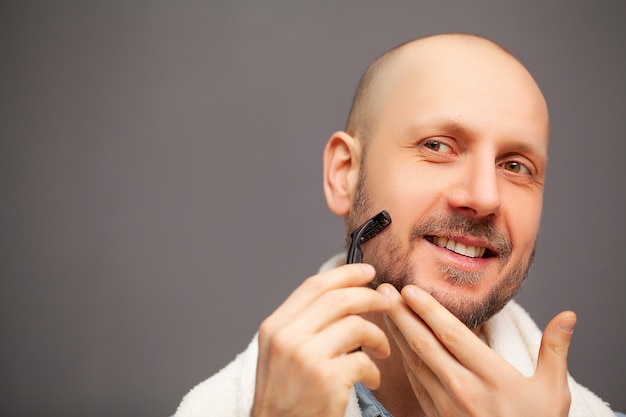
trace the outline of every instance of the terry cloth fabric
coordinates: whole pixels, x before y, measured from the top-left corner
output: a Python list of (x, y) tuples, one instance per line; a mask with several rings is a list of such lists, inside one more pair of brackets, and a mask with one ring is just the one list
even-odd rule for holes
[[(258, 349), (256, 334), (248, 348), (218, 373), (194, 387), (182, 400), (174, 417), (205, 417), (214, 416), (249, 417), (254, 395), (257, 357)], [(488, 345), (523, 374), (530, 377), (534, 372), (542, 333), (527, 313), (516, 302), (510, 301), (504, 309), (483, 325), (484, 338)], [(569, 417), (616, 417), (608, 405), (590, 391), (577, 383), (568, 376), (572, 400)], [(345, 417), (362, 417), (354, 388), (350, 395)], [(344, 263), (345, 255), (337, 255), (329, 260), (320, 269), (321, 273)]]

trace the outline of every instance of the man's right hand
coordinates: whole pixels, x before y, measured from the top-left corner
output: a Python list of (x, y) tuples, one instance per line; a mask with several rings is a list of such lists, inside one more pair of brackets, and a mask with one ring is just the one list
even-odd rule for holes
[(285, 302), (261, 324), (259, 331), (259, 351), (254, 402), (252, 412), (253, 417), (320, 416), (344, 416), (350, 390), (355, 383), (362, 381), (368, 388), (375, 389), (380, 385), (380, 372), (370, 357), (357, 348), (364, 347), (381, 359), (390, 355), (389, 342), (381, 329), (358, 315), (369, 312), (385, 312), (390, 305), (384, 296), (364, 286), (374, 278), (375, 270), (368, 264), (350, 264), (310, 277), (289, 296)]

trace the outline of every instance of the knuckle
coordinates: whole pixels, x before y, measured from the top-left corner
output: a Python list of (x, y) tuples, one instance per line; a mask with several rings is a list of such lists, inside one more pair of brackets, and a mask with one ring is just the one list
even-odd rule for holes
[(378, 369), (367, 354), (361, 351), (358, 351), (350, 354), (353, 358), (357, 364), (357, 367), (360, 371), (359, 379), (369, 372), (373, 372), (377, 373)]
[(377, 326), (359, 316), (353, 315), (355, 316), (349, 316), (345, 318), (345, 329), (352, 339), (361, 346), (366, 346), (372, 348), (378, 348), (386, 342), (386, 337), (383, 331)]
[(455, 347), (459, 342), (461, 338), (461, 329), (457, 326), (451, 325), (449, 326), (445, 326), (441, 331), (438, 337), (443, 344), (448, 347)]
[(424, 362), (416, 355), (411, 355), (409, 356), (404, 358), (405, 364), (409, 369), (410, 371), (416, 375), (419, 375), (424, 366)]
[(409, 345), (412, 351), (418, 354), (422, 354), (428, 351), (432, 348), (432, 342), (426, 337), (421, 335), (417, 335), (408, 340)]
[(283, 357), (288, 350), (287, 345), (283, 343), (280, 334), (274, 334), (269, 341), (269, 348), (270, 354), (272, 358), (278, 358)]
[(448, 381), (448, 389), (452, 394), (455, 403), (454, 407), (458, 409), (463, 410), (464, 414), (471, 415), (479, 415), (480, 401), (476, 400), (483, 397), (474, 389), (474, 385), (470, 384), (463, 380), (455, 380)]
[(316, 386), (321, 387), (331, 387), (335, 379), (334, 373), (332, 367), (320, 366), (316, 363), (307, 367), (310, 377), (313, 381)]
[(345, 306), (345, 305), (349, 304), (350, 300), (349, 296), (346, 291), (338, 290), (332, 290), (325, 293), (319, 300), (324, 303), (326, 307), (330, 309), (334, 309)]
[(454, 378), (450, 378), (446, 383), (447, 388), (457, 399), (459, 403), (464, 404), (473, 398), (474, 398), (473, 385), (468, 383), (464, 380), (460, 378), (456, 377)]
[(311, 356), (307, 350), (304, 345), (300, 344), (300, 345), (291, 349), (291, 359), (297, 367), (307, 369), (312, 368), (311, 372), (315, 373), (316, 368), (311, 366), (312, 364), (311, 360)]
[(271, 316), (262, 321), (262, 322), (259, 327), (259, 340), (266, 340), (270, 339), (272, 335), (275, 331), (275, 326), (274, 321)]
[(269, 349), (270, 356), (275, 359), (287, 356), (292, 355), (295, 348), (294, 342), (292, 337), (286, 329), (282, 328), (281, 329), (274, 331), (266, 337), (265, 342)]
[(418, 399), (421, 399), (428, 396), (428, 392), (424, 386), (420, 383), (416, 381), (412, 383), (412, 387), (415, 394)]
[(368, 331), (368, 325), (369, 323), (359, 316), (355, 315), (349, 315), (344, 318), (343, 321), (347, 331), (353, 334), (360, 335), (366, 334)]
[(549, 342), (548, 346), (557, 356), (561, 358), (566, 359), (568, 355), (569, 346), (565, 344), (556, 342)]
[(320, 275), (315, 275), (308, 278), (303, 282), (301, 286), (306, 292), (317, 293), (325, 291), (326, 286), (325, 281)]

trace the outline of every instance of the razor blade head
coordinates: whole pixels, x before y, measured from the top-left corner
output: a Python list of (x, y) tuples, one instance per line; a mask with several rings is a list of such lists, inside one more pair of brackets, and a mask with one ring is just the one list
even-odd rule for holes
[(367, 222), (363, 231), (359, 239), (360, 243), (364, 243), (376, 235), (391, 223), (391, 217), (387, 212), (383, 210)]

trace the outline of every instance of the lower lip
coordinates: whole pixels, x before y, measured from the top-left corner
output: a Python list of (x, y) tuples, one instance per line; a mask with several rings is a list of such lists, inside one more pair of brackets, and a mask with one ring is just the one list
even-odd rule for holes
[(430, 242), (429, 242), (433, 248), (437, 251), (437, 256), (440, 256), (444, 258), (446, 263), (454, 264), (454, 266), (460, 269), (472, 272), (478, 271), (484, 269), (491, 261), (496, 259), (495, 257), (487, 258), (472, 258), (459, 254)]

